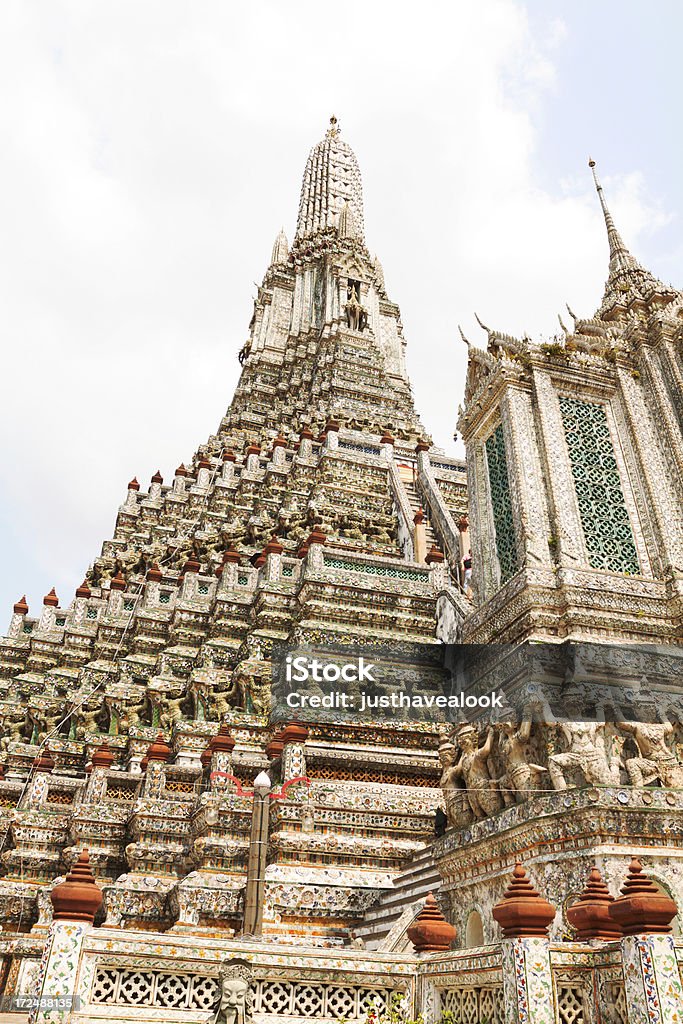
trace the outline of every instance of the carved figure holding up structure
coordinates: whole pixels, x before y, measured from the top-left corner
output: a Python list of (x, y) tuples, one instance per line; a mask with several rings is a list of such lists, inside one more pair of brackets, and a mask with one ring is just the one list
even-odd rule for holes
[(456, 828), (460, 828), (470, 823), (472, 819), (472, 815), (461, 773), (456, 772), (454, 764), (456, 749), (453, 743), (444, 738), (439, 747), (439, 759), (443, 770), (439, 783), (445, 801), (446, 815), (449, 825)]
[(660, 722), (632, 722), (624, 720), (616, 721), (617, 728), (632, 735), (639, 751), (639, 756), (626, 759), (625, 766), (631, 785), (640, 788), (645, 787), (648, 783), (658, 779), (664, 788), (683, 788), (683, 768), (674, 752), (669, 746), (669, 740), (673, 737), (674, 727), (668, 718), (666, 712), (660, 711)]
[(531, 734), (532, 724), (532, 716), (526, 708), (524, 718), (520, 723), (512, 720), (498, 722), (496, 726), (498, 738), (498, 748), (504, 763), (505, 772), (500, 781), (504, 802), (507, 806), (524, 801), (534, 787), (538, 774), (548, 772), (545, 767), (533, 763), (528, 760), (527, 745)]
[(586, 783), (590, 785), (619, 785), (619, 760), (612, 762), (608, 759), (605, 742), (605, 728), (604, 707), (598, 707), (597, 721), (582, 721), (582, 702), (577, 694), (565, 698), (567, 720), (558, 723), (546, 703), (544, 709), (550, 723), (558, 724), (567, 744), (568, 749), (563, 753), (551, 755), (549, 759), (549, 771), (554, 788), (559, 791), (567, 789), (568, 785), (565, 775), (567, 769), (579, 769), (583, 775)]
[(485, 818), (501, 809), (501, 801), (496, 782), (491, 776), (487, 762), (491, 752), (493, 740), (493, 728), (489, 729), (485, 742), (480, 748), (478, 744), (478, 730), (471, 723), (459, 727), (456, 739), (462, 753), (457, 765), (453, 769), (454, 777), (463, 777), (466, 786), (468, 802), (475, 818)]

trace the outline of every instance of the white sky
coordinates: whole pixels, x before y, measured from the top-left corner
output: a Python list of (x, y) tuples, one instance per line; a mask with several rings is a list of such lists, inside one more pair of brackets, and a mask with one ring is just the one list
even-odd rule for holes
[(473, 314), (505, 331), (551, 336), (566, 302), (588, 316), (599, 303), (607, 267), (606, 239), (585, 161), (595, 156), (617, 224), (634, 253), (661, 278), (681, 285), (681, 136), (677, 123), (682, 78), (678, 48), (682, 18), (677, 0), (647, 5), (622, 0), (431, 2), (319, 3), (129, 0), (6, 0), (0, 7), (0, 308), (2, 339), (0, 510), (0, 631), (15, 599), (26, 591), (33, 614), (52, 585), (66, 605), (112, 526), (130, 476), (146, 484), (157, 467), (167, 478), (219, 424), (238, 378), (237, 353), (247, 335), (255, 281), (261, 281), (279, 226), (292, 237), (305, 158), (335, 112), (359, 160), (364, 180), (367, 243), (383, 263), (389, 293), (402, 309), (416, 403), (436, 442), (459, 454), (451, 439), (462, 391), (465, 353), (455, 326), (483, 345)]

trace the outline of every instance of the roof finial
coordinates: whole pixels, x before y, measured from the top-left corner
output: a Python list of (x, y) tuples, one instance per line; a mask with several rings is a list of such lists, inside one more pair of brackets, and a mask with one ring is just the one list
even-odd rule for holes
[(463, 342), (464, 342), (468, 349), (470, 348), (470, 343), (463, 331), (461, 326), (458, 323), (458, 330), (460, 334), (460, 336)]
[(337, 117), (333, 114), (330, 118), (330, 127), (327, 131), (326, 135), (331, 138), (335, 137), (340, 133), (340, 129), (337, 127), (338, 121)]

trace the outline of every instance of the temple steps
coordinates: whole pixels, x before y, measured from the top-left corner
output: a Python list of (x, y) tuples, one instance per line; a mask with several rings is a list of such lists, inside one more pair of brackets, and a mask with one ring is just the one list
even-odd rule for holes
[(406, 927), (410, 924), (408, 910), (413, 907), (416, 915), (429, 892), (436, 894), (441, 887), (442, 879), (434, 863), (431, 843), (413, 856), (395, 878), (393, 888), (385, 892), (377, 903), (367, 911), (361, 924), (354, 929), (355, 935), (361, 938), (369, 950), (385, 949), (385, 942), (391, 930), (401, 917), (406, 913)]
[(402, 482), (411, 508), (414, 514), (421, 508), (425, 516), (425, 530), (427, 550), (433, 545), (437, 545), (440, 549), (441, 545), (431, 525), (427, 510), (424, 506), (420, 497), (412, 481), (402, 480)]

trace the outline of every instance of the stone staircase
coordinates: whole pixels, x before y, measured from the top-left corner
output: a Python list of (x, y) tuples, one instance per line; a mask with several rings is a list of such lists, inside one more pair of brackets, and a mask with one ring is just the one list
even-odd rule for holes
[(437, 537), (432, 528), (429, 518), (427, 510), (424, 506), (413, 482), (402, 480), (402, 481), (409, 503), (414, 514), (421, 508), (425, 516), (425, 527), (427, 552), (434, 544), (438, 547), (441, 546)]
[[(440, 888), (442, 880), (433, 860), (432, 844), (415, 854), (395, 878), (393, 888), (385, 893), (375, 905), (368, 910), (361, 925), (355, 928), (355, 935), (362, 939), (368, 950), (386, 949), (385, 943), (395, 925), (404, 918), (402, 925), (407, 928), (414, 917), (419, 911), (425, 898), (430, 892), (436, 895)], [(400, 938), (400, 933), (390, 937), (397, 942)]]

